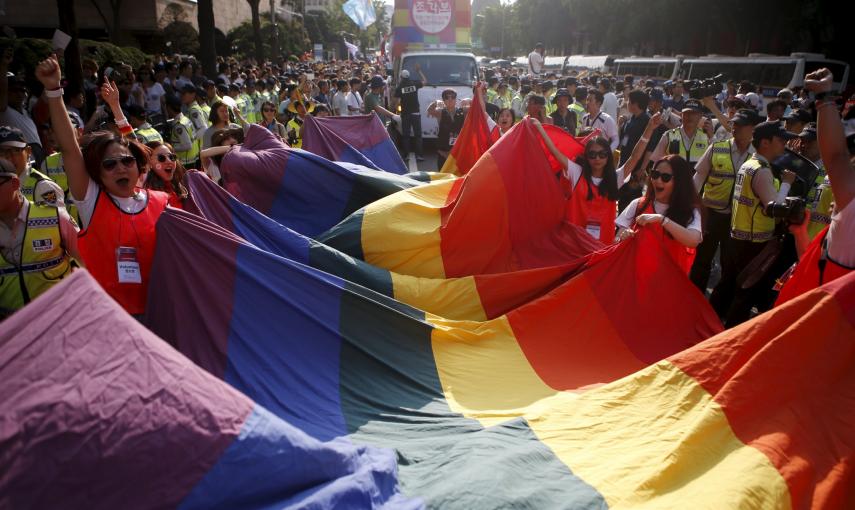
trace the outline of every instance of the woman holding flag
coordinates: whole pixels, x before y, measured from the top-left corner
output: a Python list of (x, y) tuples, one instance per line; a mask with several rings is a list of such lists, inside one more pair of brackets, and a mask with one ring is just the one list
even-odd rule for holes
[[(646, 144), (639, 143), (625, 164), (616, 170), (609, 140), (597, 135), (589, 137), (583, 154), (573, 162), (557, 148), (537, 119), (532, 118), (532, 123), (540, 133), (548, 149), (565, 169), (562, 178), (566, 180), (563, 185), (569, 190), (566, 208), (566, 221), (585, 229), (588, 234), (606, 244), (612, 244), (615, 240), (615, 220), (617, 209), (618, 190), (625, 183), (628, 173), (625, 169), (634, 167), (643, 155)], [(646, 135), (647, 139), (655, 126), (650, 121)]]
[(688, 274), (695, 256), (695, 248), (702, 240), (702, 224), (699, 199), (693, 185), (693, 169), (687, 161), (678, 155), (668, 155), (656, 163), (648, 175), (645, 195), (632, 201), (617, 219), (616, 223), (620, 229), (618, 237), (622, 240), (632, 236), (638, 226), (653, 229), (661, 238), (666, 250), (678, 266)]

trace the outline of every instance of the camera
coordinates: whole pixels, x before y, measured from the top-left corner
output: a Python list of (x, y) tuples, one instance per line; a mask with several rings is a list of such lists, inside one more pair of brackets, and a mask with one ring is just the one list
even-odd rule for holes
[(711, 78), (700, 80), (695, 79), (684, 82), (689, 91), (690, 98), (699, 100), (703, 98), (718, 95), (723, 89), (723, 85), (725, 77), (722, 73)]
[(799, 225), (803, 223), (806, 204), (805, 198), (788, 196), (783, 203), (779, 204), (774, 202), (769, 202), (763, 211), (765, 215), (774, 218), (781, 219), (790, 224)]

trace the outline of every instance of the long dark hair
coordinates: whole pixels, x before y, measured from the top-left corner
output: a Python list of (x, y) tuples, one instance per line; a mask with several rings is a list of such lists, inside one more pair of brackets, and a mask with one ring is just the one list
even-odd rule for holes
[[(700, 209), (700, 202), (693, 183), (693, 171), (691, 166), (685, 159), (678, 155), (668, 155), (654, 163), (653, 170), (657, 169), (663, 162), (667, 162), (672, 169), (674, 184), (667, 210), (666, 217), (685, 228), (692, 221), (695, 209)], [(647, 177), (647, 191), (637, 211), (638, 214), (648, 204), (652, 204), (655, 199), (655, 192), (651, 178)]]
[(593, 191), (594, 185), (592, 179), (592, 169), (587, 159), (586, 154), (594, 145), (598, 145), (606, 150), (608, 154), (606, 165), (603, 170), (602, 180), (597, 188), (600, 196), (612, 201), (618, 200), (618, 189), (616, 172), (613, 155), (610, 146), (609, 140), (601, 136), (596, 136), (587, 142), (584, 153), (577, 159), (577, 163), (583, 168), (582, 176), (586, 181), (588, 185), (588, 193), (586, 199), (589, 201), (594, 199)]
[[(176, 160), (176, 164), (172, 179), (170, 183), (173, 191), (181, 200), (185, 199), (189, 196), (189, 192), (184, 183), (186, 170), (180, 160)], [(153, 168), (150, 168), (143, 185), (144, 189), (151, 189), (157, 191), (167, 191), (167, 185), (160, 176), (155, 172)], [(157, 141), (152, 141), (145, 145), (153, 152), (161, 146), (167, 147), (174, 155), (174, 149), (169, 143)]]

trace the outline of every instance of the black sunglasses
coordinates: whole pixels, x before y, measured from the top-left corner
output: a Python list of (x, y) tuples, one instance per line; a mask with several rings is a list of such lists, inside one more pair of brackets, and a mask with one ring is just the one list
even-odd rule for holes
[(586, 154), (587, 159), (596, 159), (600, 158), (604, 159), (608, 158), (609, 154), (609, 151), (603, 150), (599, 151), (587, 151)]
[(129, 167), (136, 162), (136, 158), (131, 155), (121, 156), (123, 157), (113, 158), (107, 158), (102, 161), (102, 167), (106, 170), (110, 171), (114, 169), (120, 162), (124, 167)]
[(664, 184), (670, 182), (674, 175), (670, 173), (663, 173), (657, 170), (653, 170), (649, 173), (651, 180), (655, 180), (660, 179)]
[(158, 162), (164, 163), (168, 158), (171, 161), (176, 161), (177, 157), (174, 153), (170, 153), (168, 154), (158, 154), (157, 157)]

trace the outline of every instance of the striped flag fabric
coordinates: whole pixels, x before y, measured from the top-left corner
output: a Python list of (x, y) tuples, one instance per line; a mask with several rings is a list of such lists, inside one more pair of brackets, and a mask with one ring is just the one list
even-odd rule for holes
[(324, 443), (304, 433), (193, 363), (126, 314), (85, 270), (78, 270), (0, 325), (0, 441), (0, 508), (76, 508), (103, 509), (200, 508), (422, 508), (422, 501), (401, 496), (394, 451), (355, 444), (344, 437)]
[[(183, 304), (198, 302), (189, 288), (159, 265), (164, 278), (153, 282), (163, 304), (147, 323), (187, 356), (321, 442), (345, 436), (356, 443), (393, 448), (397, 455), (401, 487), (406, 496), (422, 498), (431, 508), (526, 507), (680, 507), (688, 502), (702, 507), (842, 507), (853, 498), (851, 429), (855, 421), (855, 306), (855, 277), (848, 277), (793, 301), (735, 329), (723, 332), (705, 301), (663, 252), (659, 239), (643, 228), (634, 239), (595, 254), (610, 259), (581, 272), (548, 293), (490, 321), (457, 321), (426, 313), (329, 274), (256, 248), (242, 239), (182, 211), (168, 211), (159, 226), (159, 240), (174, 260), (194, 256), (193, 272), (224, 274), (232, 301), (212, 300), (196, 311)], [(218, 328), (175, 330), (176, 323), (196, 324), (204, 317), (216, 317)]]
[(372, 113), (368, 115), (322, 118), (307, 116), (303, 127), (302, 136), (303, 141), (302, 148), (331, 161), (352, 163), (378, 170), (382, 170), (397, 174), (407, 173), (407, 168), (384, 126), (376, 114)]
[(487, 114), (484, 108), (480, 94), (475, 93), (460, 132), (440, 172), (461, 176), (466, 175), (480, 158), (490, 147), (494, 141), (487, 123)]
[(319, 241), (354, 257), (401, 274), (438, 278), (507, 272), (564, 264), (602, 248), (602, 244), (577, 227), (564, 220), (565, 198), (558, 179), (541, 147), (540, 136), (527, 118), (506, 134), (483, 155), (463, 178), (438, 181), (390, 195), (365, 206), (326, 232), (314, 237)]
[(344, 162), (334, 162), (306, 151), (289, 148), (264, 128), (253, 124), (248, 130), (244, 143), (224, 155), (221, 166), (224, 187), (237, 198), (286, 226), (306, 235), (315, 236), (334, 226), (353, 212), (389, 194), (423, 184), (423, 181)]

